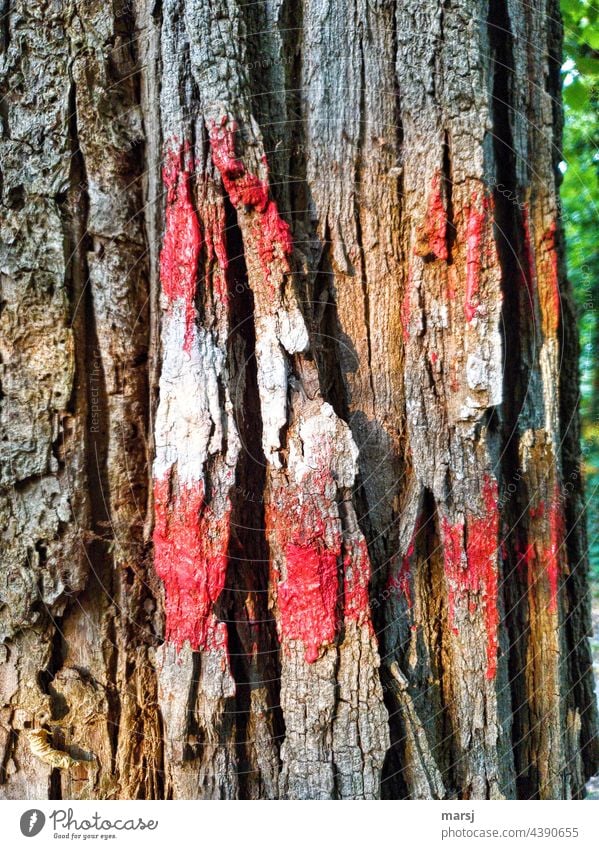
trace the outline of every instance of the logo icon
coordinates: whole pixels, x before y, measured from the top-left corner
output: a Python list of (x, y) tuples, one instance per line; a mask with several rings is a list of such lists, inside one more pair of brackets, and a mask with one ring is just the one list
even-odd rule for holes
[(22, 814), (20, 821), (20, 828), (23, 835), (29, 837), (33, 837), (39, 834), (45, 825), (45, 815), (40, 809), (31, 809)]

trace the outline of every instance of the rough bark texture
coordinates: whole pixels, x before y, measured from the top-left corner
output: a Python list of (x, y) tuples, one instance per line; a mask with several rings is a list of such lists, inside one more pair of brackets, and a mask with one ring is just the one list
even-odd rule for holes
[(400, 0), (261, 0), (114, 0), (51, 0), (33, 3), (5, 2), (0, 31), (0, 351), (2, 360), (0, 518), (0, 796), (8, 798), (580, 798), (597, 764), (596, 714), (588, 643), (589, 611), (578, 447), (576, 323), (564, 271), (557, 174), (561, 127), (559, 80), (561, 32), (556, 0)]

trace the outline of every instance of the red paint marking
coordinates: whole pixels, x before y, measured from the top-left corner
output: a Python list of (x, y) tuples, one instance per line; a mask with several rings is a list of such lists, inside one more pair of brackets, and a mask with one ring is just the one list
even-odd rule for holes
[(438, 354), (434, 351), (430, 353), (430, 358), (433, 365), (437, 365), (436, 364), (438, 360)]
[(187, 148), (180, 145), (177, 151), (168, 146), (162, 174), (166, 192), (166, 215), (165, 232), (160, 259), (160, 275), (162, 290), (171, 304), (179, 299), (184, 302), (186, 327), (184, 347), (188, 352), (191, 344), (193, 326), (195, 319), (195, 309), (194, 300), (196, 291), (198, 262), (201, 248), (201, 239), (199, 223), (191, 199), (190, 181), (192, 176)]
[(447, 217), (442, 194), (442, 178), (440, 172), (436, 172), (431, 183), (431, 190), (429, 196), (425, 228), (430, 251), (437, 259), (448, 260), (447, 237)]
[(407, 603), (408, 609), (412, 610), (413, 602), (411, 589), (412, 559), (415, 550), (416, 538), (420, 530), (421, 524), (421, 517), (419, 517), (416, 522), (413, 534), (406, 553), (402, 558), (398, 573), (396, 578), (389, 581), (390, 588), (397, 588), (403, 595)]
[(557, 225), (555, 220), (541, 238), (546, 251), (547, 259), (545, 263), (545, 277), (548, 289), (547, 296), (547, 305), (549, 316), (547, 332), (552, 333), (556, 332), (559, 324), (560, 310), (559, 272), (557, 248)]
[(293, 249), (293, 244), (289, 226), (280, 216), (276, 203), (270, 196), (268, 181), (246, 171), (245, 166), (235, 153), (235, 139), (238, 128), (235, 122), (228, 123), (228, 118), (224, 116), (219, 127), (214, 123), (210, 126), (209, 135), (214, 162), (220, 173), (226, 190), (235, 209), (245, 208), (256, 213), (257, 219), (254, 230), (258, 254), (265, 281), (269, 283), (273, 263), (279, 263), (283, 272), (290, 272), (289, 262)]
[(338, 565), (342, 547), (341, 536), (337, 528), (327, 529), (330, 519), (319, 514), (317, 504), (303, 502), (288, 489), (285, 495), (286, 504), (267, 511), (267, 527), (272, 529), (281, 546), (285, 560), (286, 578), (280, 585), (278, 597), (281, 616), (281, 632), (286, 639), (301, 640), (304, 645), (306, 661), (310, 663), (316, 660), (322, 647), (334, 641), (337, 623)]
[(536, 560), (536, 551), (534, 543), (527, 543), (523, 556), (523, 559), (527, 569), (527, 573), (530, 581), (534, 564)]
[[(367, 545), (365, 539), (343, 539), (341, 524), (333, 500), (337, 486), (330, 469), (331, 453), (336, 447), (325, 440), (321, 451), (312, 458), (317, 467), (305, 475), (300, 485), (289, 484), (278, 488), (266, 510), (267, 537), (282, 556), (283, 581), (278, 584), (278, 603), (280, 614), (280, 632), (283, 640), (299, 640), (303, 643), (305, 659), (309, 664), (317, 660), (323, 647), (335, 641), (340, 620), (340, 592), (343, 591), (343, 615), (345, 619), (367, 626), (373, 634), (370, 611), (369, 586), (371, 567)], [(343, 586), (339, 581), (339, 571), (343, 564)], [(281, 581), (276, 567), (273, 582)]]
[(229, 511), (218, 519), (204, 502), (204, 487), (201, 481), (172, 492), (170, 476), (154, 482), (155, 515), (154, 544), (156, 572), (165, 586), (166, 638), (180, 648), (187, 639), (193, 649), (218, 649), (227, 647), (227, 632), (225, 623), (219, 622), (214, 613), (214, 607), (225, 585), (229, 536)]
[[(468, 597), (468, 606), (471, 614), (478, 608), (471, 594), (477, 594), (483, 598), (487, 641), (487, 679), (495, 678), (497, 667), (498, 630), (499, 623), (497, 565), (499, 518), (497, 495), (497, 483), (485, 474), (482, 491), (484, 511), (483, 517), (468, 512), (466, 526), (462, 521), (452, 524), (443, 518), (442, 525), (445, 571), (448, 584), (448, 601), (450, 628), (456, 633), (454, 622), (456, 597)], [(466, 530), (466, 545), (464, 549), (464, 530)]]
[(242, 161), (237, 156), (235, 152), (235, 140), (238, 129), (236, 122), (230, 122), (227, 127), (228, 120), (225, 115), (221, 120), (220, 126), (213, 122), (210, 127), (209, 136), (214, 162), (220, 173), (226, 190), (233, 205), (237, 208), (242, 205), (263, 212), (269, 203), (269, 192), (267, 183), (256, 176), (248, 173)]
[(545, 515), (545, 502), (541, 500), (536, 506), (531, 506), (529, 510), (530, 515), (532, 519), (541, 518)]
[(279, 587), (279, 598), (283, 630), (287, 638), (302, 640), (305, 648), (305, 660), (310, 663), (316, 660), (323, 645), (334, 641), (336, 632), (336, 602), (338, 589), (337, 568), (338, 552), (326, 549), (316, 543), (309, 545), (288, 545), (285, 551), (287, 578)]
[(477, 297), (480, 288), (483, 260), (482, 253), (483, 249), (484, 231), (487, 218), (489, 199), (484, 195), (482, 201), (474, 194), (467, 212), (466, 245), (466, 286), (465, 315), (468, 323), (474, 318), (478, 306)]

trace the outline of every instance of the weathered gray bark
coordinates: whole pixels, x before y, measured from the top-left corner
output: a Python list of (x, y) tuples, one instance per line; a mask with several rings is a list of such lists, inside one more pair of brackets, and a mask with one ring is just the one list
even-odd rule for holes
[(588, 596), (578, 446), (575, 322), (563, 262), (557, 180), (561, 117), (559, 81), (561, 31), (556, 0), (303, 1), (173, 0), (15, 2), (3, 7), (0, 69), (0, 351), (2, 355), (0, 521), (0, 796), (10, 798), (578, 798), (597, 764), (596, 715), (588, 644)]

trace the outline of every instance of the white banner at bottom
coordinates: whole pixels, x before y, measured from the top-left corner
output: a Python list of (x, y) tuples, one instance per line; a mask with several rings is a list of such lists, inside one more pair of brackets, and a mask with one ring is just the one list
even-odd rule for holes
[(9, 848), (27, 846), (31, 849), (71, 845), (110, 845), (120, 849), (174, 846), (178, 849), (208, 847), (266, 849), (274, 844), (286, 849), (288, 844), (313, 849), (334, 845), (349, 849), (388, 845), (426, 847), (490, 847), (556, 849), (595, 849), (599, 844), (599, 810), (590, 802), (548, 802), (542, 801), (471, 802), (407, 801), (345, 802), (341, 809), (332, 802), (300, 802), (110, 801), (11, 801), (0, 801), (0, 843)]

